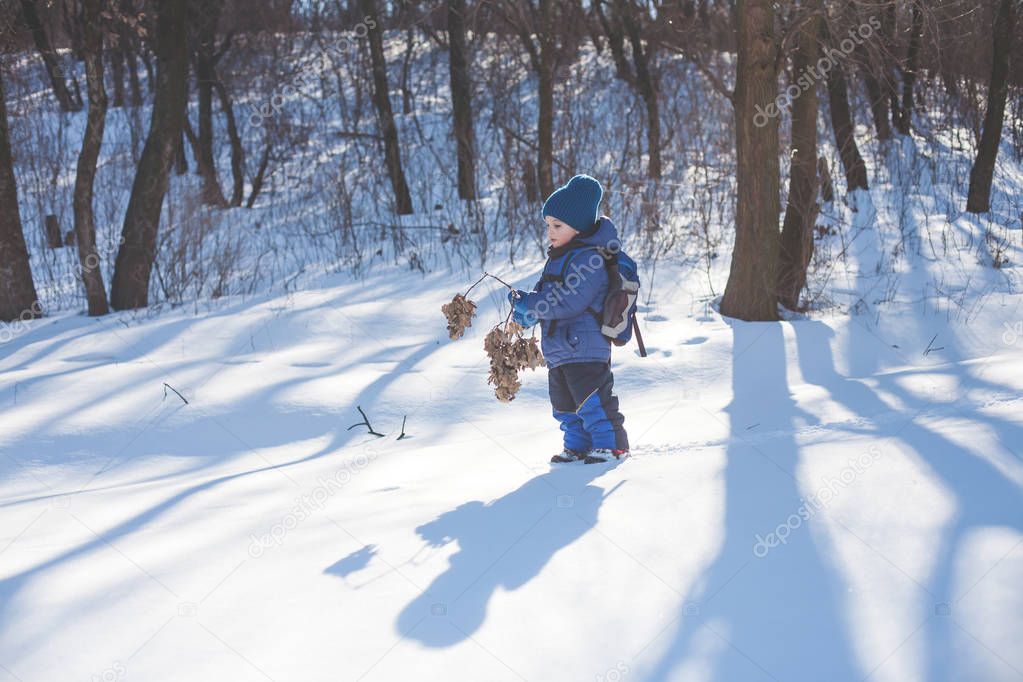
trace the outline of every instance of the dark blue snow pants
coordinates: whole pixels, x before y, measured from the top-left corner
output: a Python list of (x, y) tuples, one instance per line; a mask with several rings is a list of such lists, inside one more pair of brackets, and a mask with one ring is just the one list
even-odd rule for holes
[(559, 423), (564, 435), (564, 447), (578, 451), (586, 451), (599, 448), (629, 450), (627, 434), (623, 427), (624, 417), (619, 411), (618, 399), (613, 393), (613, 376), (608, 362), (583, 362), (560, 365), (549, 370), (549, 393), (555, 418)]

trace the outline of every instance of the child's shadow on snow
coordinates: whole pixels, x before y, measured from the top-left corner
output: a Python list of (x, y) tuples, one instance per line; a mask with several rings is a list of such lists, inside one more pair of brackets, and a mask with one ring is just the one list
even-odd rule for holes
[(572, 465), (537, 476), (503, 497), (487, 503), (477, 500), (463, 504), (416, 529), (421, 538), (430, 546), (440, 547), (457, 540), (459, 550), (450, 557), (448, 568), (401, 612), (396, 626), (403, 636), (433, 647), (447, 647), (463, 641), (480, 627), (485, 618), (489, 600), (499, 587), (509, 591), (516, 590), (535, 577), (556, 553), (581, 537), (596, 524), (599, 507), (606, 496), (602, 488), (587, 484), (609, 469), (600, 465)]

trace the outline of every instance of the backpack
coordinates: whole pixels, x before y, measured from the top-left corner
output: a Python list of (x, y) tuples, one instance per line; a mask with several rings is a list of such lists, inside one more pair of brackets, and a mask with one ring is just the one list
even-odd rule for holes
[(620, 249), (604, 260), (609, 278), (608, 290), (603, 307), (601, 332), (618, 347), (628, 343), (635, 333), (641, 356), (646, 357), (646, 353), (636, 318), (638, 292), (641, 286), (635, 261)]
[[(559, 276), (545, 275), (542, 279), (546, 281), (564, 282), (571, 261), (579, 253), (591, 250), (597, 251), (604, 258), (604, 265), (608, 275), (608, 288), (601, 311), (589, 310), (601, 327), (601, 333), (612, 343), (617, 346), (624, 346), (630, 341), (634, 332), (642, 358), (647, 356), (636, 318), (637, 301), (640, 284), (637, 265), (620, 247), (615, 250), (592, 246), (585, 246), (566, 252)], [(552, 326), (548, 333), (554, 331)]]

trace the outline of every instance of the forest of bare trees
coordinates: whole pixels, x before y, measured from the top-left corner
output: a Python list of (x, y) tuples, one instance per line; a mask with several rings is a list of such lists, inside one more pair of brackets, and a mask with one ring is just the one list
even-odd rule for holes
[(1023, 0), (0, 0), (0, 682), (301, 680), (724, 682), (1022, 682), (1023, 669), (1023, 125)]
[[(871, 188), (864, 158), (897, 146), (901, 139), (936, 134), (922, 120), (951, 120), (974, 132), (961, 146), (975, 157), (969, 177), (957, 190), (959, 209), (979, 216), (990, 212), (1001, 148), (1023, 156), (1023, 46), (1019, 38), (1020, 1), (838, 0), (644, 2), (635, 0), (446, 0), (439, 2), (243, 0), (2, 0), (0, 13), (0, 318), (8, 322), (46, 314), (45, 300), (69, 301), (96, 316), (196, 294), (222, 296), (235, 272), (272, 267), (277, 278), (304, 267), (273, 244), (243, 268), (240, 260), (248, 242), (268, 237), (262, 222), (245, 216), (260, 205), (299, 222), (311, 201), (322, 210), (302, 228), (322, 247), (360, 262), (386, 251), (410, 264), (484, 261), (499, 240), (511, 256), (538, 238), (533, 215), (562, 176), (599, 170), (580, 167), (581, 159), (607, 159), (609, 184), (628, 208), (635, 236), (650, 253), (668, 253), (675, 243), (709, 243), (708, 217), (671, 231), (664, 197), (686, 196), (687, 171), (723, 173), (731, 190), (713, 197), (734, 243), (721, 313), (746, 320), (777, 320), (779, 306), (802, 309), (821, 203)], [(575, 97), (587, 53), (608, 61), (613, 79), (586, 84), (597, 96)], [(234, 242), (211, 234), (238, 222), (249, 226)], [(310, 179), (297, 172), (329, 158), (333, 169)], [(830, 167), (818, 144), (833, 144), (842, 170)], [(70, 167), (46, 149), (75, 150)], [(72, 247), (74, 266), (47, 252)], [(709, 98), (693, 103), (693, 78)], [(707, 143), (715, 133), (726, 142), (713, 151)], [(437, 158), (412, 160), (424, 148)], [(37, 172), (15, 172), (21, 162)]]

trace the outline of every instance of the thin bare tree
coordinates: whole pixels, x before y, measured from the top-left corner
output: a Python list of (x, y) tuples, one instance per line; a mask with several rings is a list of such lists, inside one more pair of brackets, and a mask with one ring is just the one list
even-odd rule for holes
[(400, 142), (390, 100), (386, 61), (383, 48), (383, 28), (375, 0), (361, 0), (362, 10), (368, 18), (367, 22), (373, 86), (373, 101), (384, 146), (385, 159), (394, 195), (396, 212), (400, 215), (413, 214), (414, 208), (402, 165)]
[(910, 33), (905, 66), (901, 69), (903, 89), (898, 126), (900, 133), (906, 135), (910, 134), (912, 125), (912, 117), (915, 106), (914, 89), (916, 81), (922, 38), (924, 15), (920, 0), (911, 0), (911, 20)]
[(8, 322), (24, 318), (38, 317), (42, 312), (35, 289), (20, 215), (8, 124), (2, 69), (0, 69), (0, 202), (4, 207), (0, 212), (0, 321)]
[[(642, 100), (647, 113), (648, 178), (659, 179), (662, 173), (659, 81), (655, 68), (656, 55), (654, 47), (657, 43), (649, 38), (653, 21), (647, 12), (646, 3), (637, 4), (632, 0), (612, 0), (610, 17), (602, 9), (603, 0), (594, 0), (594, 10), (608, 37), (608, 42), (616, 67), (616, 75), (627, 83)], [(632, 61), (625, 55), (624, 39), (627, 35), (631, 49)]]
[(224, 0), (190, 0), (188, 4), (191, 33), (195, 41), (195, 47), (192, 54), (196, 79), (198, 103), (197, 170), (202, 180), (202, 199), (204, 204), (221, 207), (226, 205), (218, 177), (214, 156), (213, 101), (213, 92), (217, 80), (215, 68), (219, 57), (216, 47), (216, 37)]
[[(537, 79), (536, 166), (535, 170), (536, 188), (527, 190), (529, 196), (547, 197), (553, 190), (554, 143), (553, 138), (555, 109), (554, 102), (554, 90), (557, 73), (564, 62), (572, 41), (567, 26), (573, 22), (580, 24), (583, 18), (577, 12), (577, 6), (571, 3), (557, 3), (552, 0), (500, 0), (493, 5), (495, 10), (515, 32), (528, 55), (529, 63)], [(534, 173), (527, 173), (531, 178)]]
[[(827, 90), (831, 123), (840, 157), (846, 177), (847, 190), (851, 192), (857, 189), (869, 190), (867, 170), (854, 136), (855, 124), (849, 100), (848, 85), (844, 65), (839, 61), (829, 70), (827, 78)], [(830, 30), (825, 20), (822, 24), (822, 37), (825, 44), (833, 47)]]
[(807, 268), (813, 249), (813, 232), (819, 207), (817, 200), (818, 195), (817, 122), (818, 108), (817, 87), (813, 79), (804, 84), (809, 68), (816, 63), (819, 52), (818, 42), (820, 19), (816, 14), (799, 30), (793, 55), (790, 82), (800, 88), (809, 85), (796, 96), (792, 106), (791, 123), (791, 144), (792, 148), (788, 198), (780, 242), (778, 276), (778, 302), (791, 310), (799, 310), (799, 295), (805, 285)]
[(453, 133), (456, 143), (459, 198), (467, 200), (476, 199), (475, 161), (473, 119), (471, 95), (472, 87), (468, 65), (469, 59), (466, 45), (465, 24), (466, 6), (464, 0), (447, 0), (447, 21), (450, 85), (453, 119)]
[(148, 305), (149, 282), (155, 257), (156, 239), (171, 166), (180, 141), (187, 100), (186, 0), (159, 0), (156, 35), (156, 89), (149, 132), (137, 169), (122, 229), (122, 242), (117, 256), (111, 290), (111, 306), (118, 310), (140, 308)]
[(971, 170), (967, 206), (967, 212), (984, 213), (990, 211), (990, 198), (994, 169), (1002, 134), (1005, 108), (1008, 90), (1008, 78), (1011, 52), (1016, 20), (1015, 0), (1000, 0), (993, 28), (993, 55), (987, 106), (982, 133), (976, 158)]
[(89, 316), (106, 315), (109, 311), (96, 243), (96, 236), (93, 206), (94, 183), (98, 161), (103, 139), (108, 103), (104, 82), (103, 45), (105, 25), (101, 16), (103, 0), (82, 0), (83, 22), (83, 52), (85, 63), (88, 103), (87, 121), (78, 160), (73, 199), (74, 224), (83, 284), (85, 289)]
[(63, 111), (80, 111), (83, 105), (75, 83), (74, 89), (69, 89), (63, 70), (59, 62), (57, 53), (44, 27), (36, 5), (35, 0), (21, 0), (22, 17), (31, 33), (38, 52), (43, 62), (55, 96), (60, 106)]

